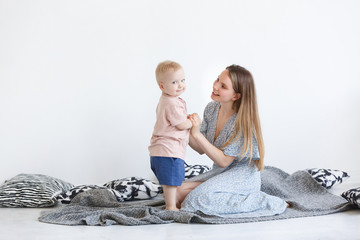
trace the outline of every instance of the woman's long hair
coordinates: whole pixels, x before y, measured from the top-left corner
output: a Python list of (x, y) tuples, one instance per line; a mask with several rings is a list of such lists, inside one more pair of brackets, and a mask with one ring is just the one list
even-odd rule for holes
[(243, 136), (244, 140), (243, 148), (241, 152), (241, 156), (245, 156), (250, 149), (250, 160), (251, 162), (254, 149), (253, 137), (257, 141), (260, 158), (259, 160), (253, 160), (259, 171), (264, 168), (264, 146), (258, 110), (255, 86), (253, 78), (250, 72), (246, 69), (237, 65), (231, 65), (226, 68), (229, 72), (230, 77), (233, 85), (234, 91), (241, 94), (240, 98), (234, 102), (233, 109), (238, 113), (235, 122), (235, 130), (233, 136), (225, 143), (224, 147)]

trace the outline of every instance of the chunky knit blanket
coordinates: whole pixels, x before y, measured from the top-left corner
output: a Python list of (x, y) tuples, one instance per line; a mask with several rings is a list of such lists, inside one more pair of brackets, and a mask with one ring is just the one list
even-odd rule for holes
[(329, 214), (352, 209), (352, 206), (343, 198), (330, 193), (316, 182), (307, 171), (298, 171), (290, 175), (279, 169), (274, 167), (266, 167), (262, 172), (261, 176), (262, 182), (261, 190), (268, 194), (282, 198), (291, 205), (284, 213), (272, 216), (260, 217), (230, 218), (205, 215), (200, 212), (192, 213), (180, 211), (166, 211), (163, 199), (159, 197), (147, 200), (123, 202), (121, 203), (116, 200), (114, 196), (104, 189), (97, 189), (84, 192), (76, 196), (69, 205), (60, 205), (53, 209), (41, 212), (39, 219), (41, 222), (66, 225), (111, 225), (115, 224), (128, 225), (162, 224), (175, 222), (182, 223), (193, 223), (224, 224), (239, 223), (265, 221), (283, 219), (316, 216)]

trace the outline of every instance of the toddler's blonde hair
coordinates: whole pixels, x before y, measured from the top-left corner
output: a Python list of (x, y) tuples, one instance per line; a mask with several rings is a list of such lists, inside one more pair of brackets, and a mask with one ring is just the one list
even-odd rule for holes
[(163, 74), (170, 70), (175, 71), (176, 71), (183, 68), (182, 67), (179, 63), (173, 61), (167, 60), (166, 61), (160, 62), (157, 67), (155, 73), (157, 82), (159, 83), (161, 80), (161, 78), (162, 74)]

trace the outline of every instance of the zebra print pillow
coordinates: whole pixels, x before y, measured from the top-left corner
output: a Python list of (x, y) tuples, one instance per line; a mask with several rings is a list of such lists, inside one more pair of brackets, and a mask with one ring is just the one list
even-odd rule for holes
[(54, 206), (57, 202), (56, 197), (75, 186), (59, 179), (44, 175), (38, 174), (20, 174), (7, 181), (2, 185), (0, 187), (0, 207), (47, 207)]
[(210, 170), (211, 168), (205, 165), (189, 165), (185, 163), (184, 162), (185, 166), (185, 179), (188, 179), (193, 177), (204, 173)]
[(360, 208), (360, 187), (356, 188), (354, 188), (347, 191), (343, 192), (341, 196), (345, 198), (347, 201), (356, 206), (359, 208)]
[(133, 177), (126, 178), (114, 180), (104, 184), (103, 186), (113, 189), (120, 193), (121, 196), (124, 201), (138, 200), (149, 199), (158, 195), (158, 194), (163, 192), (162, 186), (158, 185), (151, 181), (143, 178)]
[(124, 201), (121, 194), (117, 191), (103, 186), (91, 185), (80, 185), (71, 189), (65, 193), (58, 195), (56, 198), (60, 203), (65, 204), (70, 204), (73, 198), (79, 194), (90, 190), (99, 189), (103, 189), (107, 190), (113, 194), (117, 200), (117, 201), (121, 202)]
[(315, 180), (322, 186), (327, 189), (331, 189), (334, 185), (342, 183), (345, 180), (350, 177), (347, 173), (339, 170), (327, 169), (311, 168), (313, 169), (307, 169), (307, 170), (313, 178)]

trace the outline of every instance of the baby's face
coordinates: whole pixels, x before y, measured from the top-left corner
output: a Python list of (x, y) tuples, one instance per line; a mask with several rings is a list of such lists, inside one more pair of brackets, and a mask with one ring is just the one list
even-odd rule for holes
[(175, 71), (171, 70), (170, 70), (163, 74), (163, 75), (159, 84), (160, 88), (163, 92), (165, 94), (176, 97), (181, 95), (185, 90), (186, 88), (185, 75), (183, 69), (179, 69)]

